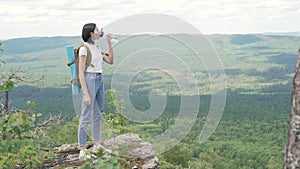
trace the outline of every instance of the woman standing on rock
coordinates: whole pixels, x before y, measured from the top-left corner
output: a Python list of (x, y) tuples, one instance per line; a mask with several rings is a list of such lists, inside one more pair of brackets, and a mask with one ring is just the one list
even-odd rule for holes
[[(102, 118), (102, 114), (104, 106), (104, 86), (102, 74), (103, 70), (102, 65), (103, 60), (109, 64), (113, 64), (113, 57), (112, 38), (110, 34), (106, 35), (107, 40), (109, 48), (109, 52), (106, 54), (104, 54), (95, 42), (97, 40), (104, 35), (102, 31), (101, 33), (95, 23), (88, 23), (83, 26), (82, 33), (82, 38), (84, 42), (84, 45), (80, 47), (79, 54), (79, 78), (82, 89), (81, 91), (83, 100), (82, 103), (82, 109), (80, 118), (79, 122), (78, 133), (78, 142), (80, 149), (79, 157), (89, 158), (85, 151), (86, 149), (86, 145), (87, 127), (91, 119), (92, 122), (92, 138), (94, 145), (92, 150), (96, 150), (103, 147), (100, 144), (100, 127)], [(86, 69), (86, 61), (88, 53), (92, 54), (91, 55), (91, 63)]]

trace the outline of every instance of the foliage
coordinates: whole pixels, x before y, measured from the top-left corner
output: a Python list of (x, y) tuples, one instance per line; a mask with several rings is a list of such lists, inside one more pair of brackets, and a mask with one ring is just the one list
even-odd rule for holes
[[(286, 132), (288, 128), (288, 113), (291, 105), (285, 100), (289, 100), (290, 94), (272, 94), (268, 95), (256, 94), (242, 94), (230, 91), (227, 96), (227, 102), (225, 111), (223, 115), (222, 120), (217, 129), (207, 142), (200, 144), (197, 137), (205, 121), (206, 113), (208, 112), (211, 98), (208, 96), (201, 96), (201, 112), (193, 128), (182, 141), (182, 143), (172, 149), (159, 157), (159, 159), (166, 168), (187, 168), (190, 166), (197, 166), (196, 169), (201, 163), (201, 168), (269, 168), (274, 168), (281, 165), (283, 157), (283, 151), (286, 144)], [(136, 124), (128, 123), (126, 126), (126, 131), (130, 132), (134, 131), (146, 138), (153, 137), (164, 131), (166, 128), (170, 127), (176, 119), (176, 110), (173, 105), (178, 105), (180, 100), (175, 97), (169, 97), (167, 108), (163, 115), (153, 123), (145, 124)], [(40, 137), (41, 146), (51, 147), (60, 145), (64, 143), (72, 143), (76, 142), (77, 136), (78, 118), (73, 118), (73, 120), (64, 122), (60, 121), (44, 130), (44, 134), (48, 137)], [(146, 100), (143, 98), (134, 98), (138, 100)], [(171, 121), (166, 121), (166, 117), (172, 119)], [(182, 157), (180, 160), (175, 156)], [(113, 112), (114, 108), (109, 111)]]
[(182, 143), (177, 145), (170, 150), (162, 154), (164, 155), (162, 155), (163, 159), (164, 159), (172, 164), (176, 165), (180, 165), (184, 167), (188, 167), (188, 162), (193, 159), (192, 158), (193, 154), (192, 149), (190, 149), (190, 147), (185, 144)]
[(96, 161), (90, 160), (86, 160), (85, 165), (82, 167), (80, 168), (88, 169), (97, 168), (102, 169), (121, 169), (130, 168), (128, 159), (124, 158), (121, 157), (116, 154), (112, 155), (106, 154), (102, 154), (101, 156), (97, 156), (98, 159)]
[(41, 142), (42, 146), (47, 147), (51, 147), (51, 148), (59, 146), (63, 144), (69, 144), (76, 143), (77, 141), (77, 136), (79, 120), (78, 117), (74, 117), (71, 121), (64, 122), (61, 120), (55, 121), (53, 125), (49, 126), (47, 126), (44, 130), (44, 135), (48, 136), (47, 137), (47, 138), (42, 139)]
[(160, 165), (161, 169), (173, 169), (174, 167), (174, 165), (168, 162), (161, 159), (160, 159), (159, 163), (160, 161)]
[(4, 93), (5, 94), (5, 98), (3, 107), (4, 111), (2, 112), (4, 116), (5, 115), (8, 113), (9, 105), (9, 93), (13, 91), (16, 84), (17, 83), (21, 83), (21, 82), (25, 83), (29, 83), (33, 84), (43, 79), (45, 77), (43, 76), (38, 79), (34, 80), (33, 80), (28, 76), (29, 74), (25, 71), (20, 68), (17, 69), (11, 69), (8, 71), (3, 71), (1, 75), (0, 73), (0, 94)]
[(106, 93), (109, 99), (109, 102), (107, 103), (107, 107), (111, 109), (111, 112), (104, 113), (103, 117), (105, 121), (110, 127), (113, 133), (116, 134), (124, 134), (126, 131), (126, 126), (128, 123), (127, 119), (123, 116), (122, 111), (124, 108), (125, 102), (122, 100), (118, 100), (118, 94), (116, 90), (112, 89), (108, 89), (105, 93)]
[(27, 111), (19, 111), (21, 110), (15, 112), (4, 115), (0, 117), (0, 133), (1, 137), (0, 148), (0, 166), (4, 168), (13, 168), (18, 166), (22, 166), (22, 168), (38, 168), (42, 165), (44, 160), (51, 160), (55, 155), (51, 152), (45, 152), (40, 150), (39, 138), (34, 134), (37, 132), (32, 119), (32, 115)]
[[(1, 82), (0, 89), (0, 93), (9, 92), (13, 91), (14, 87), (14, 82), (10, 79), (9, 78), (5, 81)], [(3, 79), (3, 77), (0, 78)]]

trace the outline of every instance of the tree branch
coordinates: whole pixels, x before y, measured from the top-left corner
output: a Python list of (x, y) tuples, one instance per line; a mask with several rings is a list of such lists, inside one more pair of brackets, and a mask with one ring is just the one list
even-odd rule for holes
[(40, 124), (36, 127), (39, 128), (39, 129), (47, 127), (48, 125), (54, 121), (60, 120), (61, 118), (61, 114), (60, 114), (57, 116), (52, 116), (50, 113), (50, 118), (45, 120)]

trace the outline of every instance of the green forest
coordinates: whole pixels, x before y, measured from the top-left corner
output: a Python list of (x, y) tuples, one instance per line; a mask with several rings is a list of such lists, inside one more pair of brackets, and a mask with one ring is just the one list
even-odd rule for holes
[[(218, 53), (226, 75), (227, 94), (225, 108), (220, 123), (209, 139), (201, 144), (199, 140), (199, 135), (204, 124), (211, 104), (210, 77), (204, 66), (200, 64), (194, 63), (193, 56), (174, 44), (167, 43), (164, 39), (154, 39), (146, 36), (136, 40), (136, 44), (143, 42), (163, 47), (169, 46), (184, 59), (194, 74), (195, 82), (199, 89), (200, 105), (196, 121), (191, 129), (178, 145), (163, 153), (158, 155), (161, 169), (183, 169), (187, 168), (204, 169), (277, 169), (282, 168), (288, 130), (291, 101), (291, 93), (292, 81), (300, 43), (300, 37), (292, 36), (258, 35), (209, 35), (208, 37)], [(53, 152), (40, 150), (56, 147), (66, 143), (77, 143), (77, 136), (78, 118), (74, 110), (71, 85), (69, 83), (69, 75), (64, 47), (69, 44), (80, 45), (80, 37), (52, 37), (50, 38), (31, 38), (7, 40), (2, 42), (0, 57), (0, 77), (0, 104), (4, 104), (6, 93), (9, 93), (9, 112), (1, 107), (0, 131), (1, 141), (0, 168), (12, 168), (16, 167), (39, 168), (46, 162), (56, 157)], [(155, 137), (174, 125), (179, 112), (181, 102), (176, 81), (164, 72), (151, 69), (139, 72), (131, 82), (129, 90), (131, 102), (137, 110), (144, 111), (148, 110), (151, 106), (148, 96), (152, 89), (157, 88), (167, 92), (167, 104), (163, 113), (154, 121), (147, 123), (135, 123), (122, 118), (127, 123), (118, 124), (118, 129), (112, 129), (108, 124), (103, 126), (102, 139), (112, 137), (113, 132), (122, 133), (137, 133), (144, 139)], [(114, 72), (118, 65), (112, 66), (104, 65), (104, 71), (105, 88), (109, 91)], [(135, 49), (129, 40), (129, 48), (116, 46), (116, 64), (126, 58), (122, 54)], [(114, 114), (117, 119), (116, 107), (109, 105), (113, 101), (122, 101), (112, 99), (107, 91), (105, 103), (105, 115)], [(15, 72), (21, 78), (9, 79), (7, 75)], [(41, 125), (49, 118), (55, 119), (46, 125)], [(136, 70), (127, 68), (131, 71), (123, 73), (126, 78), (130, 72)], [(148, 59), (151, 64), (156, 64), (155, 59)], [(173, 35), (177, 36), (188, 36), (193, 39), (193, 35)], [(124, 168), (123, 164), (118, 164), (118, 168)]]

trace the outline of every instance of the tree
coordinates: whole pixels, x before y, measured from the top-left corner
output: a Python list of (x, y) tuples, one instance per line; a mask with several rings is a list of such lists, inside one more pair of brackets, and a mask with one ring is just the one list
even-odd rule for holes
[(300, 96), (299, 98), (300, 92), (300, 47), (298, 51), (299, 53), (298, 60), (296, 65), (296, 69), (293, 81), (292, 98), (292, 106), (290, 116), (290, 123), (288, 133), (288, 143), (286, 147), (285, 157), (284, 162), (284, 167), (285, 169), (296, 168), (300, 168), (300, 141), (299, 137), (300, 133), (300, 118), (299, 120), (300, 114)]
[(36, 105), (32, 102), (28, 102), (29, 110), (24, 110), (16, 109), (10, 110), (9, 114), (0, 117), (0, 155), (0, 166), (4, 168), (42, 168), (43, 161), (52, 161), (54, 158), (54, 153), (47, 150), (42, 152), (41, 144), (41, 140), (46, 139), (43, 133), (43, 129), (59, 119), (56, 117), (52, 117), (44, 121), (37, 126), (35, 124), (34, 112), (30, 111), (34, 109), (31, 107)]
[(0, 106), (2, 106), (4, 110), (3, 111), (1, 114), (1, 115), (5, 115), (9, 113), (8, 110), (9, 110), (8, 106), (9, 102), (9, 92), (13, 91), (16, 83), (24, 82), (26, 83), (30, 83), (32, 84), (37, 82), (43, 79), (45, 77), (43, 76), (38, 79), (32, 80), (32, 78), (27, 75), (29, 74), (25, 71), (20, 69), (20, 68), (18, 69), (10, 69), (8, 72), (4, 71), (3, 72), (0, 76), (0, 93), (4, 93), (5, 95), (5, 97), (4, 104)]
[(193, 154), (192, 149), (186, 144), (182, 143), (177, 145), (168, 151), (162, 154), (162, 158), (166, 161), (174, 165), (181, 165), (183, 167), (188, 167), (188, 164), (192, 159)]
[[(1, 40), (0, 43), (0, 51), (3, 51), (2, 47), (1, 49), (2, 44)], [(1, 63), (5, 64), (3, 63), (6, 63), (4, 61), (0, 59), (0, 66), (1, 68)]]

